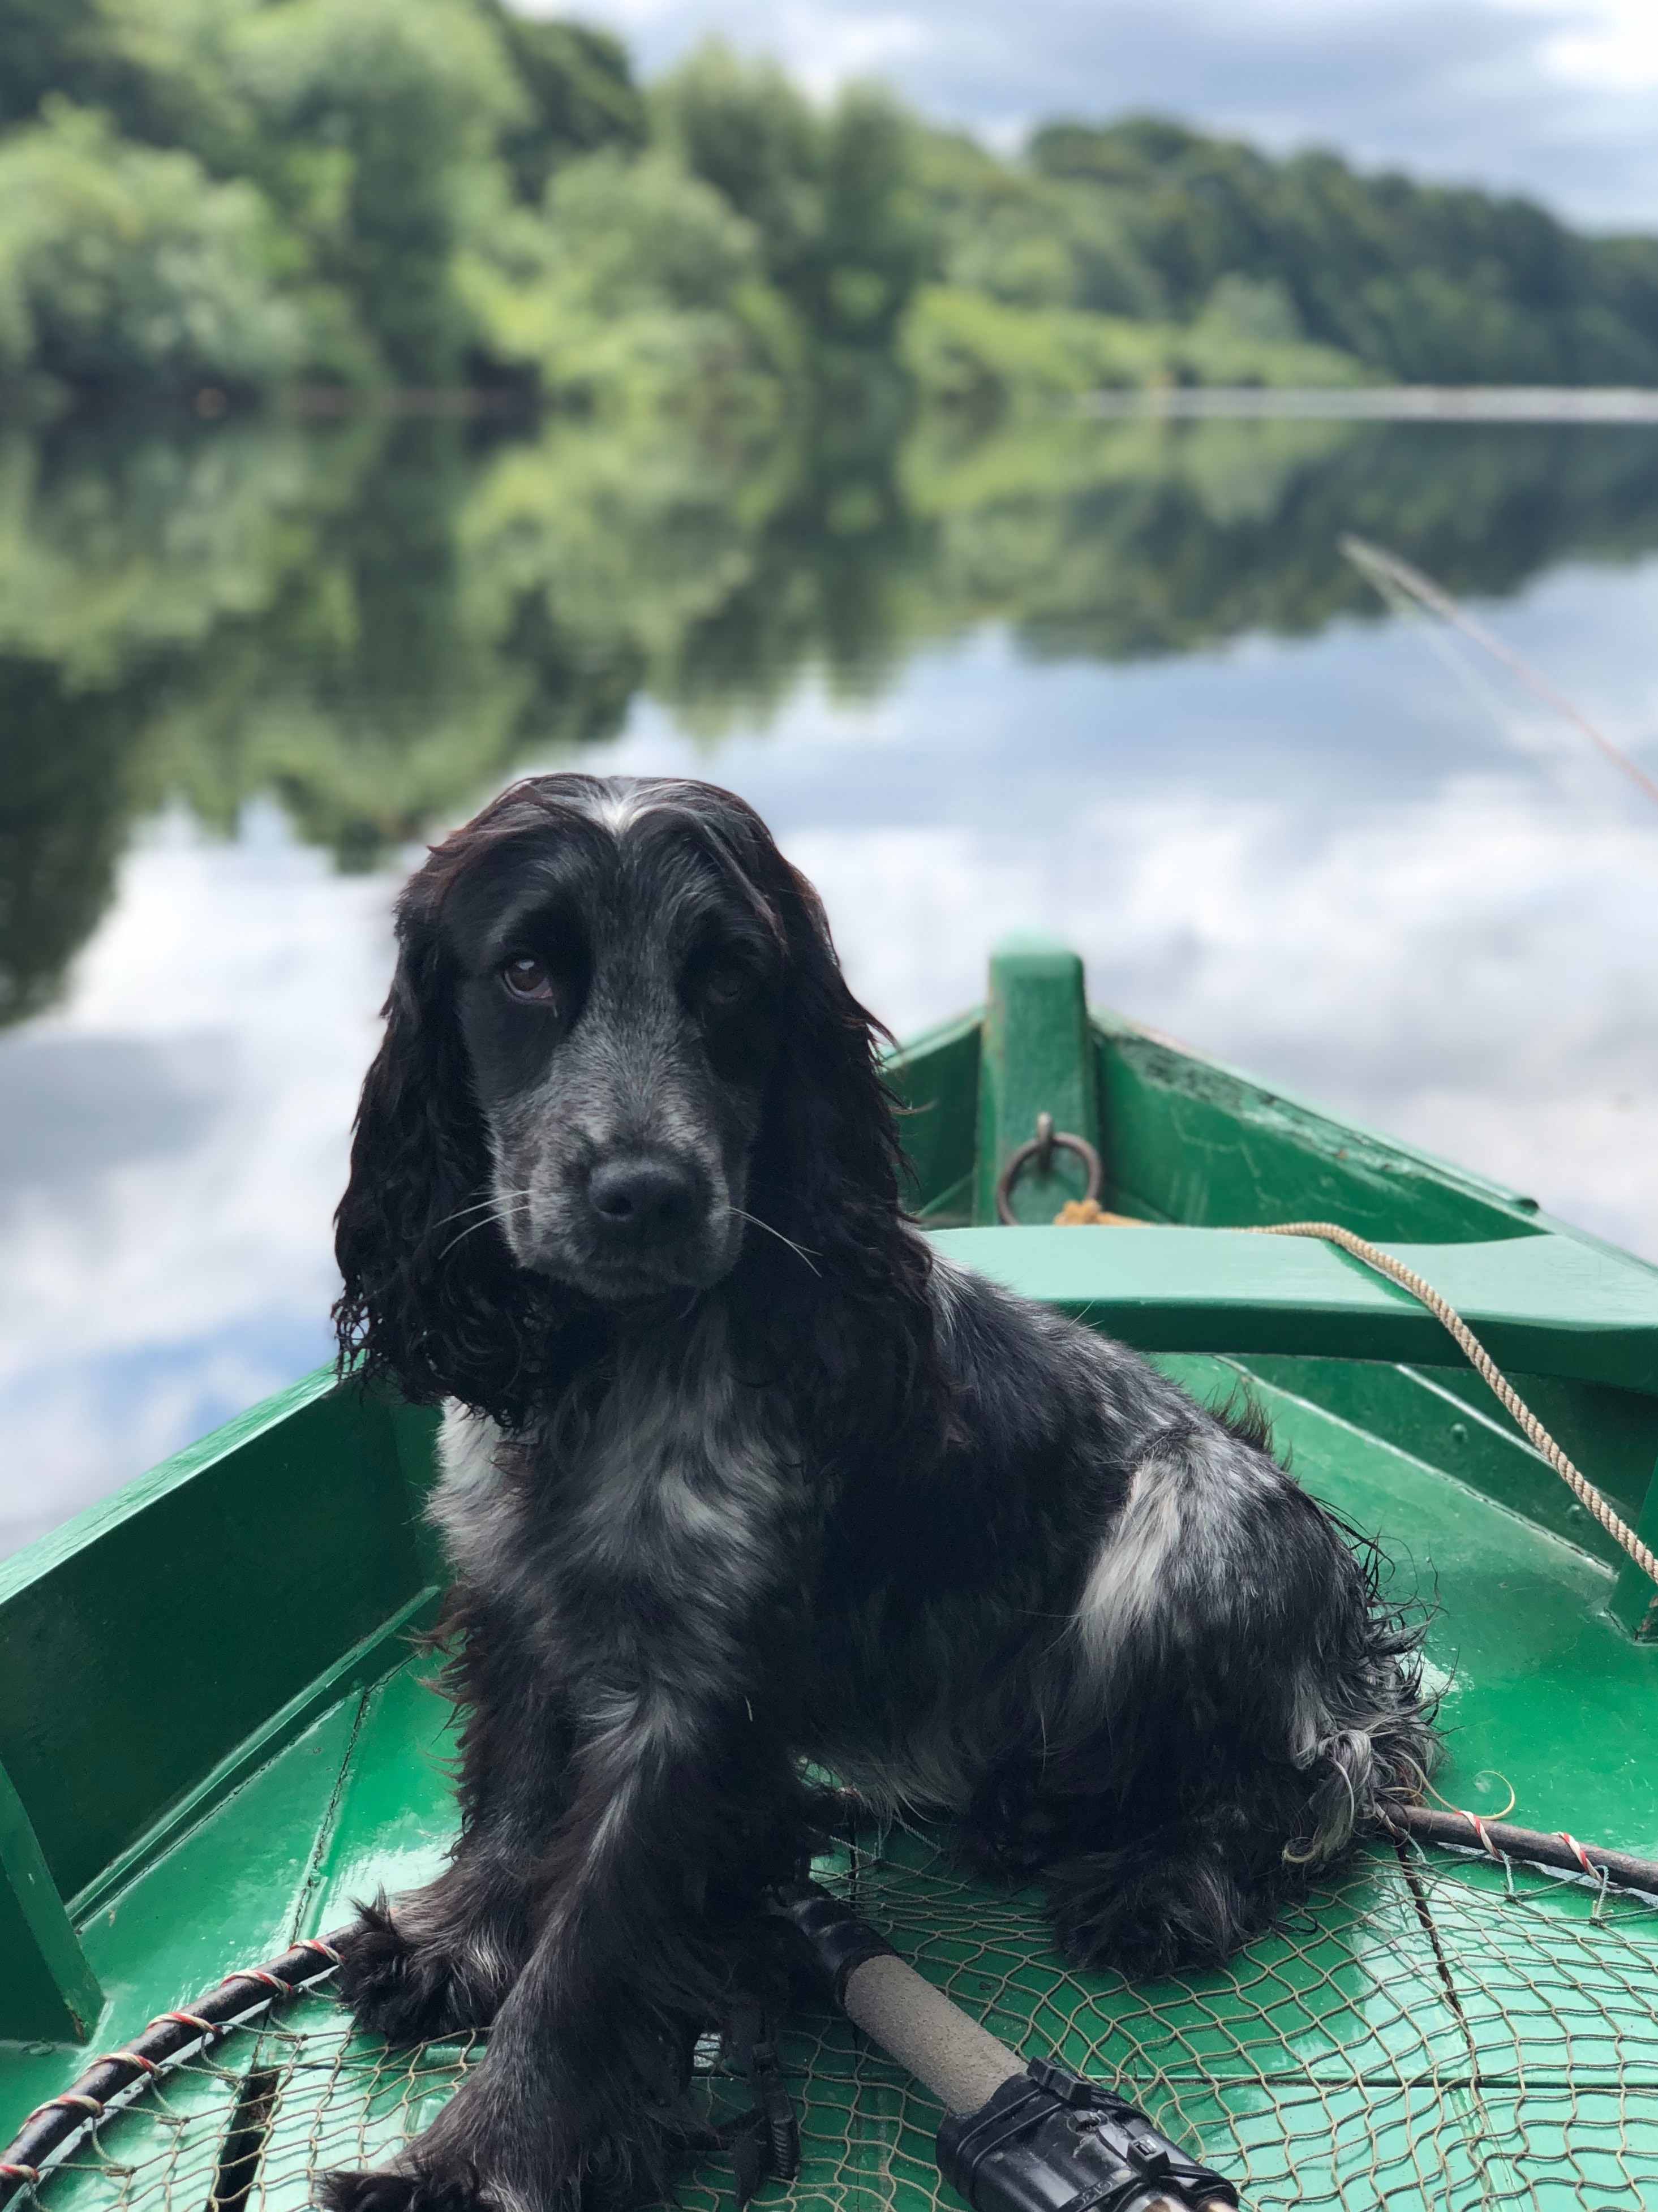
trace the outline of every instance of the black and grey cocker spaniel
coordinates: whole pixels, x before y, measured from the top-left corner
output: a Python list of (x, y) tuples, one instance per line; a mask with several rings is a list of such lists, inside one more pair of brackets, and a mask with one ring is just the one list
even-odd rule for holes
[(822, 1815), (802, 1763), (829, 1771), (871, 1807), (941, 1810), (978, 1865), (1045, 1884), (1057, 1941), (1071, 1960), (1147, 1973), (1224, 1959), (1429, 1762), (1429, 1738), (1405, 1631), (1329, 1518), (1271, 1458), (1259, 1432), (1204, 1409), (1128, 1351), (935, 1257), (900, 1209), (899, 1150), (871, 1020), (843, 981), (819, 900), (742, 801), (701, 783), (552, 774), (519, 784), (436, 848), (403, 893), (386, 1037), (365, 1084), (338, 1231), (341, 1346), (417, 1403), (450, 1400), (436, 1509), (456, 1571), (453, 1685), (465, 1714), (460, 1835), (448, 1870), (428, 1888), (366, 1909), (346, 1946), (342, 1986), (364, 2027), (405, 2040), (493, 2024), (487, 2056), (432, 2126), (386, 2172), (331, 2178), (336, 2212), (590, 2212), (660, 2195), (700, 2140), (682, 2098), (696, 2036), (778, 1985), (769, 1887), (797, 1872)]

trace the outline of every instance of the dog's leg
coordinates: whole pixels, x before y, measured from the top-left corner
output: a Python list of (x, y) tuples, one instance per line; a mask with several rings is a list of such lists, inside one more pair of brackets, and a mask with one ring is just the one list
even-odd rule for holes
[(754, 1909), (763, 1883), (790, 1869), (800, 1843), (800, 1791), (779, 1744), (761, 1747), (761, 1730), (740, 1703), (734, 1717), (693, 1720), (681, 1713), (603, 1742), (582, 1756), (580, 1790), (545, 1871), (548, 1882), (534, 1948), (496, 2016), (488, 2053), (431, 2128), (387, 2172), (331, 2176), (324, 2194), (333, 2212), (466, 2212), (480, 2203), (507, 2212), (564, 2212), (632, 2204), (664, 2195), (688, 2148), (706, 2140), (681, 2103), (692, 2039), (739, 1989), (761, 1974), (770, 1944)]
[(423, 1889), (360, 1905), (358, 1922), (343, 1941), (338, 1989), (363, 2027), (393, 2043), (414, 2042), (487, 2026), (533, 1947), (534, 1874), (568, 1809), (573, 1785), (569, 1716), (527, 1669), (498, 1681), (462, 1663), (461, 1690), (471, 1707), (462, 1741), (462, 1830), (446, 1873)]
[(1046, 1885), (1060, 1948), (1077, 1964), (1148, 1975), (1216, 1964), (1265, 1928), (1304, 1884), (1308, 1868), (1336, 1856), (1378, 1806), (1429, 1765), (1432, 1741), (1408, 1656), (1414, 1640), (1378, 1601), (1373, 1583), (1320, 1510), (1261, 1449), (1206, 1419), (1165, 1435), (1137, 1468), (1125, 1504), (1100, 1546), (1074, 1619), (1048, 1746), (990, 1777), (963, 1829), (971, 1855)]

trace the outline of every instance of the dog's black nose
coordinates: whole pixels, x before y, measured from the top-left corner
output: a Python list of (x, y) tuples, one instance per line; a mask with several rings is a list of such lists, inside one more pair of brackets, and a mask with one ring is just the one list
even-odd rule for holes
[(701, 1209), (701, 1192), (697, 1177), (688, 1167), (659, 1156), (604, 1162), (589, 1175), (588, 1200), (608, 1239), (631, 1243), (666, 1243), (684, 1236), (693, 1227)]

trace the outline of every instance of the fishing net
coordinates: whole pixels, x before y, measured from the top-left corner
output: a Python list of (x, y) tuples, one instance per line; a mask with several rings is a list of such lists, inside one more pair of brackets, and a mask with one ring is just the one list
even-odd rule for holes
[[(1220, 1971), (1143, 1984), (1066, 1972), (1046, 1947), (1036, 1898), (990, 1889), (963, 1876), (927, 1834), (905, 1831), (848, 1849), (819, 1875), (954, 2000), (1017, 2048), (1052, 2051), (1078, 2070), (1112, 2080), (1169, 2136), (1238, 2184), (1247, 2207), (1467, 2212), (1514, 2205), (1556, 2212), (1634, 2212), (1658, 2203), (1658, 1911), (1643, 1899), (1444, 1854), (1375, 1848), (1313, 1894), (1303, 1911)], [(481, 2038), (393, 2052), (357, 2033), (332, 1999), (314, 1994), (170, 2075), (42, 2183), (46, 2212), (302, 2212), (317, 2171), (382, 2160), (428, 2124), (485, 2050)], [(940, 2112), (925, 2094), (838, 2017), (801, 2016), (781, 2039), (780, 2057), (801, 2110), (803, 2168), (791, 2194), (795, 2212), (932, 2212), (944, 2197), (931, 2150)], [(713, 2163), (681, 2187), (685, 2212), (712, 2212), (732, 2203), (730, 2172)], [(692, 2091), (715, 2115), (747, 2102), (710, 2049)]]

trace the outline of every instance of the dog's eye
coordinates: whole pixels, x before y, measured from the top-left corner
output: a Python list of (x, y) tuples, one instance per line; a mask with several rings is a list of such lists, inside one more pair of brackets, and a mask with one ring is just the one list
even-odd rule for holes
[(749, 978), (741, 968), (728, 965), (713, 967), (706, 972), (700, 981), (700, 995), (704, 1006), (709, 1012), (717, 1015), (730, 1012), (743, 1000), (749, 989)]
[(554, 998), (552, 978), (545, 963), (533, 957), (524, 956), (508, 962), (501, 971), (503, 980), (511, 994), (521, 1000), (546, 1003)]

